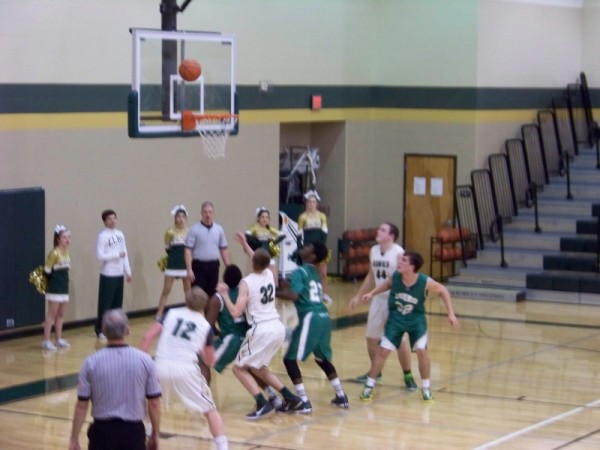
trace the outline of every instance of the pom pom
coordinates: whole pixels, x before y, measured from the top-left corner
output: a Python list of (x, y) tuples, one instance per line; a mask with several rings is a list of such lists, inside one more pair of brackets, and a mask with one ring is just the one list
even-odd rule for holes
[(273, 239), (269, 241), (268, 248), (268, 252), (270, 253), (271, 257), (276, 258), (280, 255), (280, 248), (278, 244), (278, 241)]
[(160, 271), (163, 272), (166, 270), (168, 263), (168, 256), (169, 255), (165, 254), (157, 261), (157, 265)]
[(29, 281), (36, 289), (40, 294), (46, 294), (48, 280), (47, 275), (44, 270), (44, 266), (38, 266), (30, 273), (29, 277)]

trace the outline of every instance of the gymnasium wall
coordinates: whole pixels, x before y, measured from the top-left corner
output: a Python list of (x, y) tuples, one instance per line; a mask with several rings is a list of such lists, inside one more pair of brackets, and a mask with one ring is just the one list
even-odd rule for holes
[(586, 0), (583, 5), (582, 16), (582, 69), (586, 74), (589, 85), (595, 87), (600, 85), (600, 62), (598, 46), (600, 42), (600, 28), (598, 25), (600, 22), (600, 0)]
[[(527, 2), (454, 0), (194, 0), (178, 18), (178, 29), (231, 32), (238, 37), (238, 82), (242, 99), (240, 135), (229, 140), (226, 160), (205, 160), (198, 139), (128, 139), (126, 129), (126, 95), (131, 76), (130, 27), (160, 28), (159, 0), (19, 0), (0, 3), (0, 190), (41, 185), (46, 193), (46, 247), (50, 245), (54, 224), (63, 223), (72, 230), (72, 301), (67, 310), (67, 321), (95, 317), (99, 265), (95, 258), (95, 238), (102, 227), (100, 211), (114, 207), (127, 238), (134, 279), (126, 288), (125, 305), (129, 311), (156, 307), (163, 281), (155, 263), (162, 254), (162, 234), (173, 221), (168, 212), (174, 204), (184, 203), (190, 211), (190, 221), (198, 220), (201, 201), (209, 199), (215, 203), (216, 218), (230, 234), (251, 224), (256, 206), (265, 205), (274, 213), (278, 206), (278, 154), (283, 145), (318, 145), (321, 149), (320, 193), (331, 209), (329, 243), (333, 250), (344, 228), (372, 226), (386, 219), (403, 224), (403, 159), (405, 153), (458, 155), (458, 183), (468, 183), (470, 170), (484, 166), (486, 155), (493, 152), (541, 107), (587, 66), (589, 81), (600, 78), (596, 60), (598, 44), (582, 33), (600, 22), (597, 9), (583, 19), (583, 9)], [(307, 108), (310, 93), (323, 93), (324, 110), (315, 113)], [(265, 96), (258, 93), (258, 80), (272, 80), (274, 91)], [(535, 54), (536, 47), (546, 48), (549, 33), (542, 32), (552, 24), (553, 49)], [(245, 258), (232, 241), (234, 262), (245, 265)], [(541, 35), (524, 26), (525, 19), (542, 29)], [(181, 299), (180, 283), (175, 285), (172, 299)], [(535, 67), (527, 66), (532, 52), (537, 56)], [(522, 16), (508, 33), (514, 14)]]
[(582, 44), (584, 37), (582, 26), (583, 15), (582, 0), (552, 0), (542, 1), (520, 0), (481, 0), (479, 10), (477, 60), (477, 86), (481, 88), (547, 88), (549, 92), (536, 107), (529, 109), (526, 104), (503, 110), (478, 111), (475, 153), (475, 167), (484, 167), (490, 154), (504, 151), (504, 143), (507, 138), (519, 137), (521, 124), (535, 121), (537, 109), (550, 107), (552, 97), (561, 95), (567, 84), (576, 82), (582, 69)]

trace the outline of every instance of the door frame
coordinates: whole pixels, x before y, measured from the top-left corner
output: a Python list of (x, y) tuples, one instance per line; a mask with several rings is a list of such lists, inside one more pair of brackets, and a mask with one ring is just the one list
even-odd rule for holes
[[(451, 193), (452, 219), (452, 226), (456, 226), (456, 205), (455, 194), (457, 183), (457, 155), (445, 154), (413, 153), (407, 153), (404, 155), (403, 170), (404, 175), (403, 190), (402, 235), (402, 244), (406, 249), (407, 225), (407, 221), (408, 215), (406, 202), (407, 196), (407, 189), (412, 189), (412, 184), (409, 185), (407, 178), (407, 160), (410, 158), (425, 158), (429, 159), (434, 158), (442, 158), (452, 161), (453, 167), (452, 169), (453, 183), (450, 187)], [(424, 259), (429, 260), (429, 255), (422, 255)], [(421, 270), (429, 271), (429, 267), (422, 267)]]

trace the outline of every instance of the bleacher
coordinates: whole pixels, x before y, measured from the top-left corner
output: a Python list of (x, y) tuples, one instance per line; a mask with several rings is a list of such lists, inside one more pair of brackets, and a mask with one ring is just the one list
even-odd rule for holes
[(476, 230), (478, 251), (475, 259), (463, 260), (457, 275), (448, 279), (448, 287), (454, 296), (513, 301), (528, 299), (575, 303), (600, 303), (600, 155), (598, 126), (593, 117), (590, 97), (585, 74), (581, 73), (579, 83), (567, 85), (564, 97), (552, 99), (551, 108), (538, 111), (536, 123), (522, 125), (519, 136), (507, 138), (504, 152), (488, 156), (488, 168), (474, 170), (471, 174), (471, 184), (457, 186), (455, 194), (457, 226)]

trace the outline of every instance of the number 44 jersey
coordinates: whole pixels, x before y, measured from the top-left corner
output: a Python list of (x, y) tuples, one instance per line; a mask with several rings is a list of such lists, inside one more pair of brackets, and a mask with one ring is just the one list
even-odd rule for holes
[(198, 355), (204, 348), (208, 340), (213, 338), (210, 325), (202, 314), (187, 307), (178, 307), (169, 309), (162, 323), (163, 327), (158, 343), (156, 351), (156, 358), (162, 360), (170, 360), (184, 363), (189, 362), (197, 365)]

